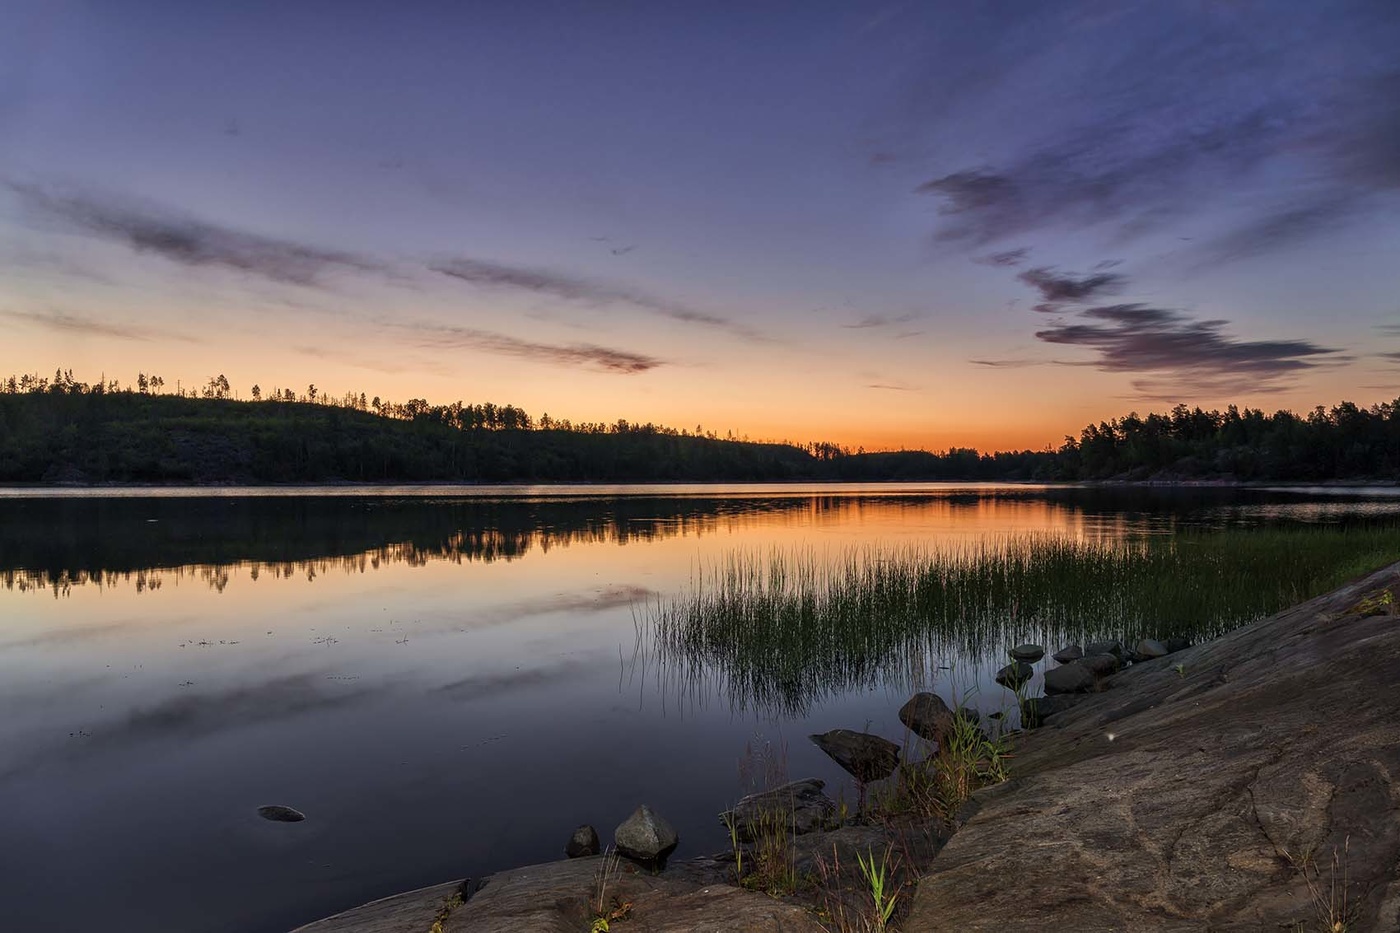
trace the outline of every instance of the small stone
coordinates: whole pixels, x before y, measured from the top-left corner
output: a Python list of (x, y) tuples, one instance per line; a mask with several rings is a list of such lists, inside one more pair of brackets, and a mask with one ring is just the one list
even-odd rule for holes
[(1019, 661), (1034, 663), (1044, 657), (1045, 651), (1042, 646), (1033, 644), (1022, 644), (1010, 649), (1009, 654), (1012, 659)]
[(1015, 690), (1031, 680), (1035, 671), (1028, 663), (1016, 661), (998, 670), (994, 678), (997, 683), (1009, 689)]
[(898, 711), (898, 718), (905, 726), (925, 740), (941, 743), (946, 735), (951, 731), (953, 723), (953, 713), (942, 699), (934, 693), (921, 692), (916, 694)]
[(1166, 656), (1169, 652), (1167, 648), (1162, 642), (1151, 639), (1142, 639), (1135, 645), (1134, 652), (1139, 660), (1150, 660)]
[(1093, 690), (1097, 682), (1094, 672), (1077, 660), (1045, 672), (1044, 685), (1046, 694), (1064, 694), (1086, 692)]
[(888, 777), (898, 767), (899, 747), (880, 736), (843, 729), (808, 736), (816, 745), (859, 781), (868, 783)]
[(287, 823), (304, 821), (307, 817), (300, 811), (290, 807), (279, 805), (265, 805), (257, 808), (258, 814), (263, 818), (270, 821)]
[(1095, 676), (1101, 677), (1111, 675), (1121, 669), (1122, 664), (1120, 659), (1113, 654), (1101, 653), (1091, 653), (1074, 663), (1089, 669)]
[(1085, 656), (1085, 652), (1083, 648), (1075, 643), (1060, 650), (1053, 655), (1053, 659), (1060, 664), (1066, 664), (1080, 659)]
[(596, 830), (593, 826), (585, 824), (578, 827), (573, 833), (566, 845), (565, 853), (568, 858), (577, 858), (596, 855), (600, 853), (600, 840)]
[(627, 819), (616, 828), (614, 835), (615, 848), (620, 854), (645, 863), (661, 862), (678, 844), (678, 835), (671, 825), (643, 803)]

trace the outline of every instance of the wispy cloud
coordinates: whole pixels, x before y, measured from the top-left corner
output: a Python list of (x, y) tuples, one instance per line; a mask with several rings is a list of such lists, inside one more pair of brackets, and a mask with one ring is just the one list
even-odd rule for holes
[(526, 340), (494, 332), (467, 327), (421, 323), (393, 325), (409, 334), (413, 344), (426, 350), (465, 349), (514, 357), (534, 362), (591, 368), (605, 372), (632, 375), (667, 365), (668, 361), (654, 356), (583, 342), (562, 343), (558, 344)]
[(1103, 295), (1115, 293), (1126, 283), (1124, 277), (1116, 273), (1099, 272), (1084, 276), (1060, 273), (1049, 267), (1038, 267), (1023, 271), (1018, 277), (1020, 281), (1034, 288), (1040, 293), (1041, 302), (1034, 307), (1037, 312), (1051, 313), (1059, 311), (1067, 304), (1087, 304)]
[(901, 383), (867, 383), (864, 388), (879, 390), (894, 391), (918, 391), (920, 387)]
[(603, 306), (621, 304), (683, 322), (722, 329), (750, 339), (765, 339), (757, 331), (726, 318), (658, 297), (626, 285), (602, 281), (544, 268), (514, 265), (471, 258), (457, 258), (429, 264), (429, 268), (438, 273), (479, 287), (530, 292), (579, 303)]
[(910, 311), (894, 315), (875, 313), (867, 315), (854, 322), (841, 324), (841, 328), (852, 329), (873, 329), (889, 327), (894, 325), (910, 323), (923, 317), (923, 312)]
[(216, 267), (238, 271), (280, 283), (304, 286), (321, 285), (324, 276), (332, 272), (387, 272), (387, 266), (373, 259), (349, 252), (328, 250), (292, 241), (255, 234), (195, 219), (157, 206), (79, 191), (61, 191), (29, 184), (6, 182), (6, 187), (17, 196), (24, 208), (35, 216), (69, 226), (93, 236), (122, 244), (140, 253), (151, 253), (188, 267)]
[(1028, 258), (1031, 251), (1029, 247), (1022, 247), (1013, 249), (995, 252), (982, 256), (973, 258), (975, 262), (984, 265), (996, 267), (1006, 267), (1017, 266)]
[(1338, 351), (1304, 340), (1243, 340), (1225, 333), (1226, 320), (1195, 320), (1177, 311), (1132, 303), (1088, 308), (1065, 321), (1036, 332), (1037, 338), (1048, 343), (1086, 348), (1096, 352), (1095, 367), (1106, 372), (1159, 374), (1158, 385), (1163, 375), (1178, 394), (1184, 389), (1213, 394), (1248, 390), (1255, 393), (1279, 388), (1279, 381), (1317, 367), (1325, 360), (1339, 362)]
[(1047, 364), (1051, 361), (1022, 358), (1010, 358), (1008, 359), (971, 359), (967, 362), (977, 365), (992, 368), (1022, 368)]
[(192, 343), (199, 342), (196, 338), (177, 332), (161, 330), (127, 323), (103, 321), (62, 311), (27, 312), (15, 311), (0, 311), (0, 318), (62, 333), (140, 341), (169, 340)]

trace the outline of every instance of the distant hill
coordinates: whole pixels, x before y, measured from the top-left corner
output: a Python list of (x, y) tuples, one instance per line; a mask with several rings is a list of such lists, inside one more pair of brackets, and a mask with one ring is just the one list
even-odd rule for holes
[(575, 425), (534, 418), (513, 406), (433, 406), (420, 399), (401, 405), (345, 401), (259, 400), (156, 394), (63, 382), (18, 389), (0, 384), (0, 483), (79, 484), (130, 483), (259, 484), (271, 483), (516, 482), (1111, 480), (1173, 479), (1318, 482), (1341, 479), (1400, 480), (1400, 403), (1360, 408), (1347, 402), (1303, 416), (1230, 407), (1224, 413), (1178, 406), (1168, 414), (1131, 415), (1087, 427), (1056, 450), (984, 453), (975, 450), (855, 452), (829, 444), (760, 443), (629, 423)]

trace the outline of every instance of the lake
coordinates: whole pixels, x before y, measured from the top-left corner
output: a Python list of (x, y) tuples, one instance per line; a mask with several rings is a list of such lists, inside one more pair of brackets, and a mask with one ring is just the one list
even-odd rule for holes
[[(756, 666), (658, 637), (657, 619), (735, 555), (796, 555), (815, 566), (894, 553), (991, 547), (1029, 535), (1096, 543), (1198, 541), (1306, 528), (1322, 532), (1277, 544), (1309, 567), (1314, 540), (1355, 544), (1363, 531), (1400, 529), (1400, 501), (1391, 490), (1273, 490), (933, 485), (791, 486), (0, 490), (0, 899), (6, 928), (273, 933), (396, 891), (558, 857), (575, 825), (593, 822), (603, 836), (644, 801), (679, 829), (682, 856), (725, 850), (727, 837), (715, 814), (747, 790), (739, 762), (775, 748), (793, 777), (817, 776), (854, 799), (846, 776), (806, 740), (807, 733), (843, 727), (903, 736), (895, 711), (919, 684), (993, 712), (1007, 704), (992, 678), (1013, 638), (1076, 632), (1046, 606), (977, 609), (995, 624), (841, 657), (782, 657)], [(1384, 536), (1340, 557), (1322, 545), (1340, 574), (1357, 561), (1400, 558)], [(256, 814), (263, 804), (286, 804), (308, 814), (303, 823), (270, 823)]]

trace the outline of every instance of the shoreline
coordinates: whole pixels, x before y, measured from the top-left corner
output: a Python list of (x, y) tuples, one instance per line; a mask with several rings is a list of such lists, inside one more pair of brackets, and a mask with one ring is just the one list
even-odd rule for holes
[[(1316, 898), (1332, 851), (1345, 851), (1352, 929), (1400, 928), (1400, 881), (1391, 876), (1400, 851), (1400, 792), (1389, 776), (1400, 775), (1400, 701), (1391, 686), (1400, 658), (1400, 618), (1395, 614), (1400, 562), (1264, 619), (1166, 657), (1132, 664), (1016, 742), (1010, 780), (975, 791), (906, 900), (898, 930), (920, 933), (952, 928), (973, 930), (1270, 928), (1308, 923), (1317, 910), (1341, 910)], [(433, 915), (454, 883), (468, 896), (441, 927), (446, 932), (571, 928), (567, 925), (520, 926), (524, 917), (554, 918), (539, 902), (583, 897), (597, 870), (597, 856), (505, 870), (474, 883), (456, 882), (393, 896), (299, 927), (294, 933), (385, 933), (419, 926), (376, 926), (372, 916), (389, 902), (406, 917)], [(668, 931), (822, 929), (790, 899), (773, 898), (733, 885), (724, 858), (700, 856), (674, 863), (658, 876), (640, 876), (623, 889)]]

